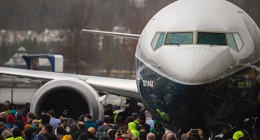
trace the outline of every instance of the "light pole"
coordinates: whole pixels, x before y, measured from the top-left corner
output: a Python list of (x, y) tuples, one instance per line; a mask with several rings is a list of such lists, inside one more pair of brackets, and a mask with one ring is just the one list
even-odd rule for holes
[(13, 103), (13, 94), (14, 82), (14, 77), (12, 77), (12, 82), (11, 95), (11, 103)]

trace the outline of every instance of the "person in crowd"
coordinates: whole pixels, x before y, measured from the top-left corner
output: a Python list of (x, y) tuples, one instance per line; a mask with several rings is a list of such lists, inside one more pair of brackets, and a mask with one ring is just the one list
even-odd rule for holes
[(46, 140), (57, 140), (57, 138), (55, 134), (53, 133), (53, 129), (52, 125), (48, 124), (45, 124), (42, 129), (40, 133), (41, 134), (43, 135)]
[(155, 134), (151, 133), (148, 133), (146, 139), (147, 140), (155, 140)]
[(11, 107), (11, 104), (9, 100), (6, 100), (4, 106), (2, 107), (2, 111), (6, 113), (8, 115), (9, 115)]
[(114, 116), (113, 105), (112, 104), (108, 104), (106, 108), (106, 112), (105, 110), (104, 115), (109, 115), (110, 119), (110, 122), (108, 123), (114, 123)]
[(58, 140), (61, 140), (67, 133), (65, 129), (61, 126), (57, 127), (57, 129), (55, 131), (55, 135), (56, 135)]
[(22, 113), (23, 117), (26, 117), (27, 114), (30, 110), (30, 103), (25, 103), (25, 104), (22, 109)]
[(97, 139), (101, 140), (106, 139), (108, 139), (108, 135), (107, 134), (108, 130), (112, 128), (109, 124), (110, 120), (110, 116), (108, 115), (104, 115), (103, 119), (104, 121), (103, 125), (98, 128), (96, 134)]
[(147, 135), (150, 131), (150, 126), (146, 123), (146, 119), (145, 119), (144, 115), (139, 115), (137, 118), (137, 122), (138, 126), (137, 124), (137, 130), (139, 130), (139, 131), (143, 129), (145, 130), (145, 135)]
[(55, 114), (54, 110), (50, 110), (46, 113), (50, 116), (50, 120), (49, 124), (52, 126), (53, 130), (53, 131), (58, 127), (61, 122), (59, 119), (55, 118)]
[(73, 134), (73, 139), (76, 140), (79, 136), (81, 133), (85, 132), (86, 134), (87, 131), (84, 126), (84, 122), (78, 122), (77, 127), (78, 130)]
[[(116, 132), (116, 134), (114, 135), (114, 138), (115, 140), (125, 140), (124, 136), (123, 135), (120, 129), (120, 130)], [(109, 138), (111, 140), (113, 138), (113, 136), (110, 136), (111, 135), (114, 133), (113, 130), (110, 130), (108, 133), (109, 134)], [(133, 135), (131, 135), (132, 137)], [(109, 132), (112, 131), (112, 132)], [(112, 133), (112, 134), (109, 133)], [(130, 132), (131, 133), (131, 132)]]
[[(31, 139), (34, 140), (45, 140), (44, 136), (42, 135), (44, 134), (37, 134)], [(25, 140), (26, 140), (26, 139), (25, 138)]]
[(19, 128), (15, 128), (12, 133), (14, 138), (14, 140), (24, 140), (24, 136), (23, 138), (22, 133), (20, 129)]
[[(161, 124), (156, 121), (155, 122), (154, 126), (155, 124), (155, 132), (156, 130), (155, 134), (157, 138), (157, 136), (161, 137), (161, 135), (165, 133), (165, 129)], [(150, 129), (150, 131), (151, 131), (151, 130)]]
[(78, 120), (76, 121), (80, 122), (84, 122), (84, 118), (86, 115), (85, 114), (81, 114), (78, 118)]
[(116, 116), (115, 114), (117, 113), (115, 113), (116, 109), (114, 112), (114, 117), (116, 117), (115, 120), (116, 120), (115, 123), (116, 124), (120, 125), (120, 126), (125, 124), (126, 121), (129, 115), (130, 117), (132, 113), (130, 108), (128, 107), (126, 107), (125, 110), (121, 111), (119, 110), (117, 114), (118, 114), (117, 117)]
[(111, 128), (111, 129), (108, 130), (107, 133), (109, 140), (115, 140), (115, 136), (117, 132), (116, 130)]
[(193, 139), (194, 138), (198, 140), (205, 140), (204, 135), (202, 129), (198, 128), (199, 129), (192, 129), (192, 128), (185, 134), (187, 135), (187, 139)]
[(69, 117), (68, 120), (69, 127), (71, 128), (71, 124), (76, 124), (77, 123), (73, 118)]
[[(61, 121), (61, 123), (59, 127), (63, 128), (68, 134), (70, 131), (69, 122), (67, 118), (62, 118)], [(56, 130), (54, 131), (56, 132)], [(55, 134), (56, 134), (57, 133), (55, 133)]]
[(79, 136), (77, 140), (88, 140), (88, 136), (86, 132), (82, 132)]
[(147, 136), (147, 132), (146, 134), (145, 129), (141, 129), (140, 131), (139, 129), (139, 139), (142, 140), (146, 140)]
[(102, 126), (104, 122), (103, 119), (98, 119), (95, 121), (96, 129), (97, 129), (101, 126)]
[(260, 140), (260, 128), (258, 128), (254, 130), (253, 133), (253, 140)]
[(95, 123), (91, 120), (92, 118), (93, 117), (89, 114), (86, 114), (84, 117), (84, 126), (87, 131), (89, 127), (93, 127), (96, 128), (96, 127)]
[(32, 125), (32, 123), (35, 117), (33, 112), (28, 112), (26, 115), (27, 122), (24, 127), (23, 134), (26, 138), (27, 140), (31, 140), (31, 136), (33, 132), (36, 132), (31, 130), (33, 129), (30, 129)]
[(13, 140), (14, 138), (11, 131), (7, 130), (4, 130), (2, 133), (3, 138), (6, 140)]
[(42, 124), (36, 119), (35, 118), (32, 122), (32, 127), (31, 125), (32, 132), (33, 132), (31, 137), (33, 138), (36, 134), (40, 134), (39, 133), (42, 129)]
[(170, 132), (165, 133), (162, 137), (162, 140), (177, 140), (176, 134), (175, 133), (170, 131)]
[(12, 132), (15, 128), (19, 128), (18, 127), (15, 123), (15, 119), (12, 115), (8, 115), (7, 119), (6, 117), (6, 122), (7, 122), (5, 126), (6, 128), (7, 129), (11, 131)]
[(26, 125), (25, 126), (25, 127), (22, 133), (23, 133), (23, 137), (24, 136), (26, 140), (31, 140), (32, 138), (32, 134), (36, 131), (32, 131), (34, 130), (30, 127), (32, 126)]
[(96, 131), (94, 127), (89, 127), (88, 129), (87, 136), (88, 134), (88, 139), (91, 140), (97, 140), (96, 135)]
[(7, 116), (6, 112), (1, 112), (0, 115), (0, 122), (2, 122), (6, 123), (6, 119), (8, 115)]
[(10, 110), (15, 110), (16, 112), (16, 104), (15, 103), (11, 103), (10, 106)]
[[(73, 136), (75, 133), (76, 132), (78, 131), (77, 124), (76, 122), (72, 123), (70, 126), (70, 130), (69, 134)], [(83, 124), (84, 124), (84, 123), (83, 122)]]
[(27, 121), (29, 121), (26, 123), (31, 125), (33, 120), (35, 119), (35, 116), (33, 112), (28, 112), (26, 116), (27, 117)]
[(48, 115), (46, 111), (42, 111), (40, 116), (40, 120), (42, 124), (42, 125), (49, 124), (50, 120), (50, 116)]
[(112, 104), (108, 104), (104, 113), (104, 115), (109, 115), (111, 119), (110, 118), (110, 123), (113, 123), (113, 118), (112, 120), (113, 116), (113, 105)]
[(140, 135), (139, 131), (137, 129), (136, 123), (135, 122), (131, 122), (129, 123), (128, 124), (128, 131), (127, 131), (130, 138), (133, 139), (139, 139), (139, 135)]
[(15, 123), (21, 131), (23, 131), (25, 124), (25, 123), (22, 119), (22, 114), (18, 113), (16, 116), (15, 121)]
[(155, 125), (157, 122), (157, 120), (156, 120), (152, 117), (153, 118), (146, 123), (150, 126), (150, 132), (154, 133), (155, 135), (156, 132)]
[[(0, 134), (2, 134), (2, 133), (5, 129), (5, 123), (4, 122), (0, 122)], [(0, 135), (0, 140), (4, 140), (4, 139), (2, 135)]]
[(137, 121), (135, 120), (133, 120), (132, 115), (129, 114), (129, 115), (126, 119), (124, 123), (121, 124), (121, 129), (127, 129), (128, 127), (128, 123), (133, 122), (133, 121), (137, 123)]
[(27, 124), (28, 128), (27, 126), (24, 131), (24, 135), (26, 138), (26, 139), (30, 140), (41, 131), (40, 124), (37, 119), (35, 119), (33, 120), (31, 125)]

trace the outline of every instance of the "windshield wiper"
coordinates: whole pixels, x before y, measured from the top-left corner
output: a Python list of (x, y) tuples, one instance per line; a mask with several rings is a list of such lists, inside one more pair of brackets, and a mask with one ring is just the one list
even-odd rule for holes
[(168, 43), (168, 42), (164, 44), (166, 45), (176, 45), (180, 46), (181, 45), (177, 42), (170, 42)]
[(177, 42), (171, 42), (173, 43), (169, 43), (171, 44), (180, 46), (181, 45)]

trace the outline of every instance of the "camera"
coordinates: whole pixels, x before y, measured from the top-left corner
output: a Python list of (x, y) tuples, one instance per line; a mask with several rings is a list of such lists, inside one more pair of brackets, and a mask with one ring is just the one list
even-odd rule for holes
[(122, 134), (121, 130), (120, 132), (119, 130), (117, 133), (117, 136), (121, 136)]
[(199, 130), (197, 129), (192, 129), (192, 133), (194, 134), (198, 133)]

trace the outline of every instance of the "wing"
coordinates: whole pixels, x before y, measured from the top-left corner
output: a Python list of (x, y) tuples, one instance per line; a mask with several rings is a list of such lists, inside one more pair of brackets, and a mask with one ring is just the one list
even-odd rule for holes
[(26, 77), (34, 79), (39, 79), (45, 81), (57, 80), (66, 79), (78, 79), (88, 84), (93, 87), (96, 91), (108, 93), (112, 94), (126, 97), (134, 99), (138, 101), (142, 101), (138, 93), (136, 82), (135, 80), (126, 79), (110, 78), (93, 76), (81, 75), (74, 74), (60, 73), (50, 72), (40, 71), (30, 70), (20, 69), (10, 68), (0, 67), (0, 75), (8, 75), (20, 77)]
[[(35, 113), (36, 116), (40, 116), (41, 112), (45, 110), (53, 109), (59, 115), (65, 116), (69, 116), (76, 119), (79, 115), (88, 113), (93, 115), (93, 120), (103, 117), (104, 109), (103, 111), (103, 106), (100, 101), (102, 101), (104, 96), (100, 97), (98, 93), (100, 92), (122, 96), (130, 98), (136, 101), (141, 102), (141, 97), (138, 93), (136, 81), (135, 80), (125, 79), (111, 78), (92, 76), (72, 74), (61, 73), (40, 71), (10, 68), (0, 67), (0, 75), (8, 75), (17, 77), (28, 78), (35, 80), (36, 79), (42, 81), (44, 83), (33, 96), (31, 102), (30, 111)], [(83, 29), (82, 31), (100, 34), (107, 35), (117, 36), (135, 39), (137, 39), (141, 36), (136, 34), (131, 34), (112, 32), (101, 31), (87, 30)], [(25, 98), (29, 99), (28, 95), (17, 94), (17, 98)], [(13, 98), (11, 94), (11, 101)], [(1, 83), (1, 76), (0, 81)]]

